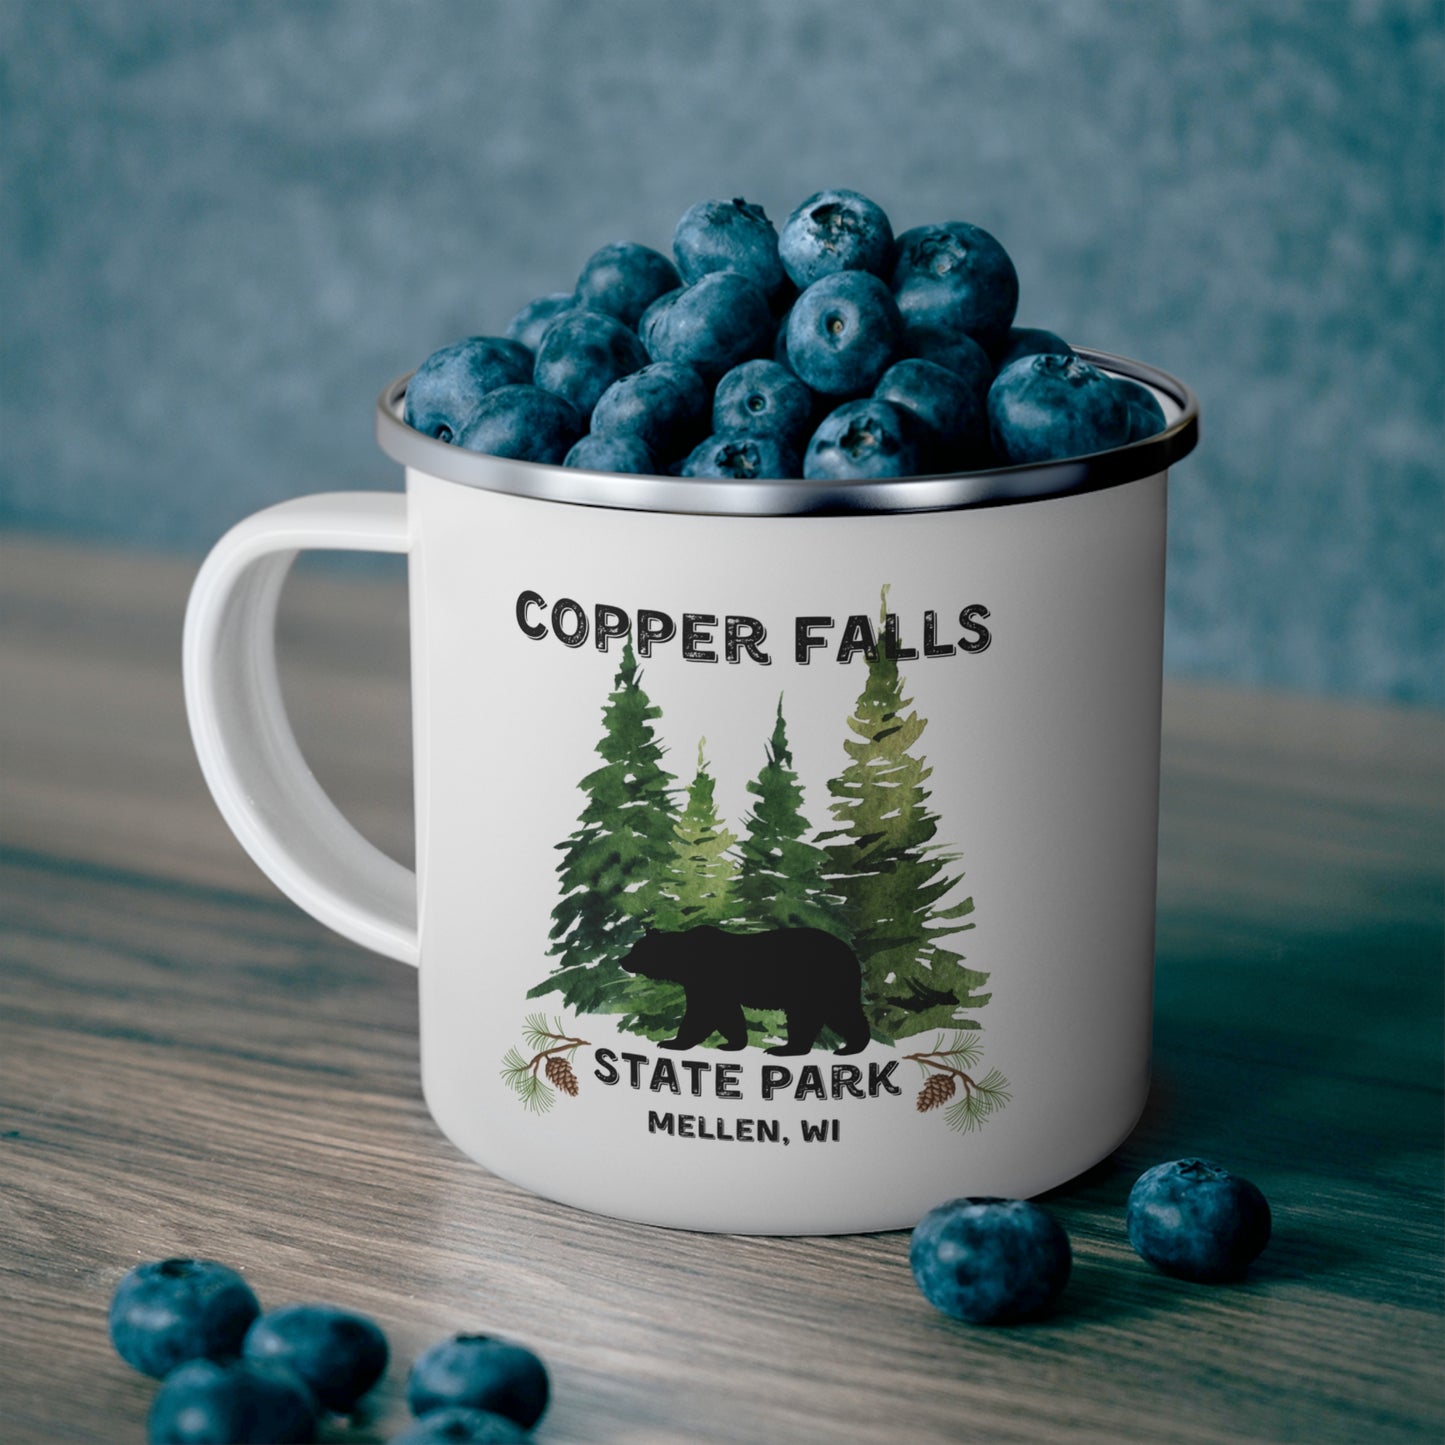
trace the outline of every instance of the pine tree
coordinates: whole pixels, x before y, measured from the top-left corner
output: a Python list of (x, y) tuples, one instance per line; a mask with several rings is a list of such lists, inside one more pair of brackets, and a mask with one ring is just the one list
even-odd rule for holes
[[(746, 820), (746, 832), (739, 849), (741, 867), (735, 890), (738, 903), (737, 928), (754, 931), (778, 928), (817, 928), (848, 940), (848, 928), (842, 912), (843, 897), (829, 888), (824, 877), (830, 865), (827, 853), (806, 839), (812, 828), (802, 810), (804, 793), (794, 768), (780, 696), (772, 735), (765, 747), (765, 762), (756, 778), (746, 785), (756, 800)], [(786, 1036), (786, 1016), (782, 1010), (754, 1010), (747, 1013), (749, 1043), (763, 1047)], [(828, 1033), (823, 1040), (825, 1046), (836, 1041)]]
[(772, 736), (765, 746), (765, 764), (747, 789), (757, 799), (746, 820), (746, 832), (740, 847), (741, 869), (736, 888), (743, 923), (752, 928), (819, 928), (849, 941), (849, 930), (841, 908), (845, 900), (825, 879), (832, 866), (828, 853), (806, 837), (813, 829), (802, 811), (804, 794), (793, 764), (780, 695)]
[(660, 882), (660, 897), (654, 912), (655, 927), (669, 931), (680, 931), (703, 924), (726, 927), (737, 914), (733, 888), (739, 866), (730, 851), (738, 838), (721, 821), (715, 804), (715, 781), (708, 770), (704, 754), (705, 739), (699, 742), (696, 774), (688, 790), (684, 809), (674, 825), (671, 856)]
[[(715, 801), (715, 781), (706, 765), (703, 740), (699, 743), (697, 769), (686, 795), (684, 808), (673, 824), (669, 855), (658, 876), (648, 925), (661, 931), (678, 932), (705, 925), (728, 927), (738, 912), (733, 890), (738, 866), (731, 851), (737, 839), (720, 818)], [(685, 1002), (683, 991), (676, 986), (634, 977), (629, 983), (624, 996), (629, 1014), (622, 1025), (655, 1040), (675, 1033)]]
[[(939, 817), (928, 808), (930, 767), (912, 752), (927, 725), (903, 695), (898, 662), (881, 646), (868, 662), (867, 677), (848, 725), (854, 736), (843, 743), (851, 763), (829, 784), (831, 812), (839, 826), (819, 835), (832, 863), (831, 887), (843, 895), (854, 948), (863, 967), (865, 1009), (877, 1034), (892, 1041), (932, 1028), (979, 1026), (960, 1014), (986, 1004), (990, 995), (978, 993), (988, 975), (964, 966), (961, 955), (941, 945), (940, 938), (974, 926), (960, 921), (974, 910), (971, 897), (946, 908), (938, 905), (961, 879), (947, 870), (958, 858), (934, 843)], [(882, 619), (886, 619), (886, 586), (883, 590)]]
[(559, 991), (567, 1005), (581, 1012), (631, 1012), (649, 1003), (649, 989), (669, 995), (654, 1001), (677, 1015), (682, 993), (676, 986), (636, 979), (617, 964), (651, 921), (661, 899), (659, 884), (671, 858), (677, 812), (671, 788), (676, 778), (661, 766), (665, 751), (651, 725), (662, 713), (643, 690), (631, 639), (627, 638), (612, 691), (603, 709), (603, 736), (596, 748), (605, 764), (581, 779), (580, 787), (587, 800), (575, 831), (559, 848), (564, 856), (558, 867), (562, 896), (553, 910), (550, 953), (561, 960), (546, 980), (529, 991), (528, 998)]

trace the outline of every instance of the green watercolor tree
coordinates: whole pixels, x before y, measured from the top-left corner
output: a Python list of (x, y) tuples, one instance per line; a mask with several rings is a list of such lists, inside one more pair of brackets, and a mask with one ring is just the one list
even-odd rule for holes
[(795, 770), (780, 696), (773, 730), (765, 749), (765, 764), (747, 787), (756, 800), (745, 821), (745, 833), (739, 848), (740, 868), (736, 889), (741, 916), (749, 928), (817, 928), (851, 942), (851, 934), (842, 911), (845, 899), (827, 879), (833, 865), (828, 852), (808, 838), (815, 829), (803, 813), (804, 791)]
[[(738, 849), (740, 869), (736, 885), (740, 930), (755, 931), (779, 928), (817, 928), (849, 941), (849, 932), (841, 911), (844, 900), (825, 880), (831, 863), (827, 853), (808, 839), (814, 828), (803, 812), (804, 791), (795, 770), (780, 695), (772, 734), (764, 749), (766, 762), (746, 788), (756, 799), (745, 821), (745, 832)], [(786, 1014), (781, 1010), (747, 1010), (749, 1043), (765, 1047), (786, 1035)], [(828, 1035), (823, 1043), (837, 1042)]]
[[(669, 854), (661, 865), (652, 896), (648, 926), (665, 932), (682, 932), (699, 926), (729, 927), (737, 917), (737, 901), (733, 892), (739, 866), (733, 851), (738, 836), (726, 827), (715, 802), (715, 781), (705, 761), (705, 739), (699, 742), (696, 771), (687, 791), (684, 806), (673, 822)], [(621, 996), (627, 1005), (627, 1017), (622, 1026), (654, 1040), (674, 1035), (686, 1004), (684, 991), (678, 986), (631, 976)]]
[(703, 739), (699, 742), (696, 772), (687, 792), (685, 804), (674, 825), (671, 853), (659, 882), (659, 897), (653, 913), (653, 926), (666, 931), (681, 931), (704, 924), (726, 927), (738, 917), (734, 887), (739, 867), (732, 850), (738, 836), (726, 827), (716, 808), (714, 779), (706, 764)]
[(673, 790), (675, 776), (662, 767), (666, 749), (658, 739), (652, 723), (662, 714), (641, 686), (641, 676), (630, 637), (625, 642), (614, 686), (603, 709), (603, 735), (596, 748), (604, 764), (584, 777), (579, 786), (587, 799), (575, 830), (560, 847), (561, 896), (552, 913), (550, 954), (560, 960), (550, 975), (527, 993), (530, 998), (560, 991), (566, 1004), (579, 1012), (624, 1012), (623, 1028), (632, 1027), (639, 1011), (677, 1016), (683, 995), (679, 987), (639, 979), (621, 969), (619, 962), (655, 916), (662, 901), (661, 882), (672, 859), (678, 816)]
[[(848, 724), (852, 736), (843, 743), (851, 762), (829, 785), (836, 827), (817, 835), (831, 862), (830, 888), (843, 896), (843, 910), (863, 972), (864, 1006), (878, 1039), (889, 1043), (931, 1029), (980, 1027), (965, 1014), (988, 1003), (987, 974), (967, 967), (962, 956), (940, 940), (974, 926), (964, 921), (973, 910), (973, 898), (942, 906), (963, 875), (949, 871), (959, 856), (934, 843), (939, 818), (928, 806), (931, 769), (915, 749), (928, 723), (911, 709), (896, 658), (883, 643), (870, 651), (866, 680)], [(888, 587), (883, 588), (879, 635), (884, 636)]]

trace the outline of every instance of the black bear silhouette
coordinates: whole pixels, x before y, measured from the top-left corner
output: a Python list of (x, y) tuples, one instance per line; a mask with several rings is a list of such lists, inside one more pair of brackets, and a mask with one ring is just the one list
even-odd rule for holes
[(685, 1009), (674, 1038), (658, 1043), (660, 1048), (691, 1049), (716, 1031), (724, 1037), (723, 1049), (739, 1050), (747, 1046), (747, 1027), (742, 1008), (782, 1009), (787, 1015), (787, 1042), (766, 1049), (772, 1055), (801, 1055), (810, 1052), (824, 1026), (832, 1028), (844, 1041), (837, 1054), (859, 1053), (870, 1042), (870, 1028), (861, 1004), (861, 968), (850, 947), (831, 933), (811, 928), (786, 928), (754, 933), (733, 933), (708, 925), (679, 932), (647, 930), (620, 963), (625, 970), (654, 980), (676, 982), (685, 989)]

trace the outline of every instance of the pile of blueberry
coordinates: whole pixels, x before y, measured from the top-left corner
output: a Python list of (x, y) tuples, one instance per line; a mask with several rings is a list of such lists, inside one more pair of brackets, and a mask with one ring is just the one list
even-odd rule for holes
[[(1067, 1233), (1045, 1209), (1029, 1201), (966, 1197), (943, 1204), (926, 1215), (912, 1233), (909, 1262), (920, 1291), (941, 1312), (975, 1324), (1005, 1324), (1035, 1318), (1049, 1309), (1063, 1291), (1071, 1272), (1072, 1252)], [(1191, 1158), (1160, 1164), (1144, 1172), (1133, 1186), (1125, 1209), (1128, 1240), (1143, 1259), (1164, 1272), (1188, 1280), (1213, 1283), (1239, 1279), (1269, 1241), (1272, 1214), (1263, 1193), (1251, 1182), (1211, 1163)]]
[(682, 216), (673, 235), (673, 258), (633, 242), (606, 245), (587, 260), (573, 290), (540, 297), (521, 309), (502, 336), (476, 336), (438, 350), (419, 366), (407, 386), (404, 420), (426, 434), (469, 450), (604, 472), (720, 478), (880, 479), (978, 470), (1092, 454), (1148, 437), (1165, 427), (1164, 410), (1146, 386), (1100, 372), (1051, 331), (1013, 326), (1020, 286), (1012, 260), (992, 234), (965, 221), (919, 226), (895, 236), (884, 210), (857, 192), (831, 189), (809, 197), (776, 229), (760, 207), (742, 199), (701, 201)]
[[(314, 1441), (327, 1414), (351, 1415), (386, 1370), (390, 1351), (384, 1334), (369, 1317), (326, 1304), (289, 1304), (263, 1313), (254, 1292), (238, 1272), (215, 1261), (175, 1258), (138, 1265), (121, 1278), (108, 1311), (110, 1335), (118, 1354), (136, 1369), (162, 1381), (149, 1414), (147, 1438), (152, 1445), (201, 1445), (205, 1442), (232, 1442), (236, 1445), (290, 1445)], [(415, 1360), (408, 1378), (406, 1399), (417, 1421), (391, 1445), (522, 1445), (549, 1402), (549, 1378), (541, 1359), (520, 1345), (481, 1334), (459, 1334), (435, 1344)]]

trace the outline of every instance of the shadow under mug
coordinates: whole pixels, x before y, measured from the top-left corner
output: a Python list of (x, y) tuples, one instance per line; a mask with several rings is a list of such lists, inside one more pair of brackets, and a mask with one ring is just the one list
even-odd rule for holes
[[(1198, 402), (1175, 378), (1133, 361), (1083, 351), (1094, 364), (1150, 386), (1168, 418), (1157, 436), (1080, 460), (887, 482), (717, 481), (606, 475), (472, 454), (414, 432), (400, 420), (406, 377), (378, 399), (377, 439), (406, 470), (406, 492), (306, 496), (256, 513), (221, 539), (196, 578), (185, 623), (185, 695), (198, 759), (224, 817), (261, 869), (306, 911), (360, 945), (419, 967), (422, 1076), (428, 1106), (447, 1137), (484, 1167), (541, 1195), (611, 1216), (692, 1229), (776, 1235), (909, 1228), (932, 1206), (962, 1194), (1026, 1197), (1056, 1186), (1105, 1157), (1130, 1131), (1146, 1100), (1150, 1060), (1167, 469), (1197, 443)], [(309, 548), (404, 552), (408, 558), (417, 842), (415, 874), (366, 842), (321, 790), (300, 754), (283, 707), (273, 651), (276, 605), (292, 559)]]

